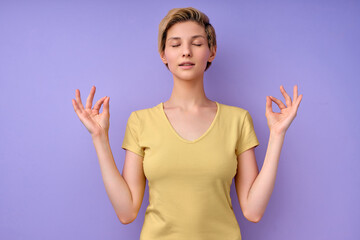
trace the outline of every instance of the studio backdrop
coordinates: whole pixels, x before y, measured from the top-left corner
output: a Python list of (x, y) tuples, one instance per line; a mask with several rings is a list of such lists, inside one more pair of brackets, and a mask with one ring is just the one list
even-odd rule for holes
[[(251, 114), (260, 144), (255, 150), (259, 171), (264, 161), (269, 134), (265, 113), (266, 96), (270, 95), (283, 100), (279, 87), (283, 85), (292, 97), (293, 86), (297, 84), (303, 97), (297, 116), (287, 132), (280, 158), (275, 187), (266, 211), (260, 222), (254, 223), (245, 219), (240, 208), (233, 182), (231, 189), (232, 204), (244, 240), (357, 239), (360, 234), (359, 225), (360, 180), (358, 172), (360, 165), (358, 150), (360, 135), (359, 125), (360, 27), (360, 1), (327, 1), (158, 1), (19, 1), (1, 0), (0, 5), (0, 213), (0, 239), (9, 240), (32, 239), (139, 239), (148, 200), (148, 185), (138, 217), (131, 224), (123, 225), (118, 219), (105, 190), (95, 149), (90, 134), (79, 120), (72, 106), (76, 88), (80, 90), (83, 103), (94, 84), (97, 89), (94, 102), (104, 96), (110, 96), (110, 143), (117, 167), (122, 173), (125, 151), (121, 148), (127, 119), (132, 111), (152, 107), (170, 98), (173, 83), (172, 74), (163, 64), (157, 50), (158, 24), (171, 8), (193, 6), (208, 15), (217, 35), (217, 56), (203, 78), (207, 98), (218, 102), (243, 108)], [(273, 111), (280, 110), (273, 104)]]

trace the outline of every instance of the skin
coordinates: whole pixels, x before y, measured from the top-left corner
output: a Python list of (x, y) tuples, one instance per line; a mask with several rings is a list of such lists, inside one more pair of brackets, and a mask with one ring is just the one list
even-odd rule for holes
[[(205, 31), (203, 27), (197, 23), (188, 21), (188, 22), (177, 23), (168, 30), (165, 48), (165, 51), (160, 54), (161, 59), (164, 64), (168, 64), (169, 69), (173, 75), (174, 85), (170, 98), (163, 104), (169, 108), (178, 108), (180, 111), (193, 112), (201, 111), (201, 107), (216, 107), (215, 103), (206, 97), (204, 89), (204, 72), (208, 61), (211, 62), (214, 60), (216, 53), (216, 47), (210, 50), (209, 48)], [(192, 69), (183, 69), (178, 65), (185, 61), (190, 61), (196, 64)], [(203, 36), (192, 39), (192, 36), (200, 35)], [(172, 39), (175, 37), (180, 39)]]
[[(259, 222), (263, 216), (274, 188), (276, 176), (281, 150), (287, 130), (297, 114), (297, 111), (303, 95), (298, 95), (298, 90), (297, 85), (294, 86), (293, 101), (291, 98), (286, 92), (281, 84), (280, 90), (286, 101), (286, 105), (280, 100), (271, 96), (266, 96), (266, 110), (265, 114), (270, 132), (267, 150), (262, 168), (259, 174), (254, 151), (254, 147), (242, 153), (238, 157), (238, 170), (235, 179), (235, 185), (240, 205), (244, 215), (250, 222)], [(272, 101), (276, 103), (280, 109), (280, 113), (274, 112), (272, 110)]]
[[(164, 102), (164, 109), (171, 123), (178, 133), (186, 139), (192, 140), (197, 138), (203, 134), (213, 119), (217, 110), (215, 102), (207, 98), (205, 94), (203, 81), (206, 64), (214, 60), (217, 48), (209, 49), (206, 38), (191, 39), (195, 35), (202, 35), (206, 37), (204, 28), (193, 21), (174, 24), (168, 31), (167, 39), (178, 36), (179, 40), (166, 41), (165, 51), (159, 55), (163, 63), (167, 63), (173, 76), (174, 84), (171, 96), (168, 101)], [(76, 99), (72, 99), (73, 108), (80, 120), (88, 130), (92, 137), (97, 154), (106, 191), (120, 221), (125, 225), (135, 220), (140, 209), (144, 194), (146, 181), (142, 166), (143, 157), (130, 151), (126, 150), (123, 171), (121, 175), (116, 166), (111, 151), (108, 134), (109, 128), (109, 97), (100, 98), (92, 108), (92, 104), (95, 92), (95, 86), (93, 86), (87, 99), (85, 109), (82, 103), (79, 89), (75, 91)], [(298, 88), (295, 84), (292, 100), (281, 84), (280, 90), (285, 99), (286, 106), (281, 100), (271, 96), (266, 96), (266, 110), (265, 114), (270, 132), (267, 150), (262, 168), (259, 172), (255, 156), (254, 148), (249, 149), (238, 156), (238, 171), (235, 177), (235, 183), (238, 200), (244, 215), (250, 222), (258, 222), (262, 218), (273, 191), (280, 154), (286, 132), (295, 117), (303, 95), (298, 95)], [(192, 69), (181, 69), (178, 65), (184, 61), (190, 61), (196, 64)], [(272, 112), (272, 102), (278, 105), (280, 112)], [(103, 113), (98, 112), (103, 104)]]
[[(216, 53), (216, 47), (210, 50), (208, 46), (207, 38), (204, 27), (197, 23), (188, 21), (173, 25), (168, 31), (165, 47), (165, 51), (160, 54), (161, 59), (164, 64), (168, 64), (169, 69), (173, 75), (173, 89), (170, 98), (164, 104), (164, 110), (173, 127), (180, 136), (188, 140), (194, 140), (201, 136), (209, 127), (217, 112), (217, 104), (206, 97), (204, 89), (204, 73), (207, 63), (214, 60)], [(178, 65), (185, 61), (190, 61), (195, 64), (191, 69), (183, 69)], [(192, 36), (201, 36), (195, 38)]]

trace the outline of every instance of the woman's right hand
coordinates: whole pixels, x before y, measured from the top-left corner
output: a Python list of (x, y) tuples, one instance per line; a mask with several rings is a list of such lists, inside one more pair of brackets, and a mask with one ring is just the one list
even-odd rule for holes
[[(80, 120), (85, 126), (93, 137), (103, 133), (108, 134), (109, 128), (110, 123), (109, 122), (110, 113), (109, 112), (109, 103), (110, 97), (104, 97), (98, 100), (92, 110), (92, 104), (95, 92), (95, 86), (93, 86), (90, 91), (90, 93), (87, 99), (85, 110), (81, 101), (80, 92), (77, 88), (76, 91), (76, 100), (72, 99), (72, 102), (74, 109)], [(99, 111), (103, 102), (104, 104), (102, 113), (99, 114)]]

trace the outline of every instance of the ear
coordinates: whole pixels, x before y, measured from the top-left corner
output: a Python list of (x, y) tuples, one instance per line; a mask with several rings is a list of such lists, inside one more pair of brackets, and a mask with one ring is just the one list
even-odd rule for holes
[(208, 61), (208, 62), (212, 62), (214, 59), (216, 55), (216, 48), (218, 47), (214, 46), (210, 51), (210, 55)]
[(162, 51), (160, 54), (161, 59), (164, 64), (167, 64), (167, 61), (165, 55), (165, 51)]

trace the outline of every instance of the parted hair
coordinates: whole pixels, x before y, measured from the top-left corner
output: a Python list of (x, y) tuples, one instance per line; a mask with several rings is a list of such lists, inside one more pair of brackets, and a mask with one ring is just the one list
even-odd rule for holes
[[(208, 44), (209, 49), (216, 48), (216, 36), (214, 27), (210, 23), (208, 16), (202, 12), (192, 7), (185, 8), (174, 8), (170, 10), (167, 14), (161, 21), (159, 25), (158, 44), (158, 50), (160, 54), (165, 50), (165, 46), (167, 35), (167, 31), (175, 24), (180, 22), (193, 21), (199, 24), (204, 27), (207, 36)], [(212, 62), (207, 62), (207, 67), (206, 65), (205, 72), (210, 66)], [(165, 64), (168, 69), (168, 64)]]

